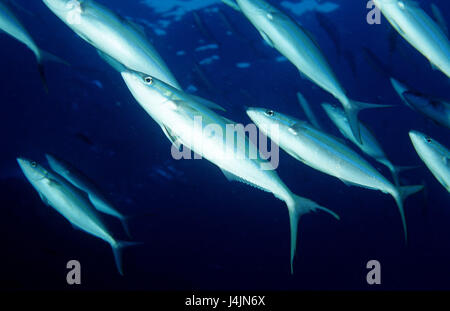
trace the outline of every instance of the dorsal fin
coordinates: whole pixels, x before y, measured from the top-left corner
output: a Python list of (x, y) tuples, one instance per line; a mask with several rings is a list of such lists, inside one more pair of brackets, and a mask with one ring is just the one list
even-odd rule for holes
[(125, 19), (129, 26), (135, 30), (140, 34), (144, 36), (146, 36), (146, 34), (144, 26), (140, 25), (135, 22), (128, 19)]
[(203, 98), (195, 95), (189, 94), (188, 96), (193, 100), (211, 109), (223, 111), (226, 111), (226, 109), (217, 104), (213, 102)]
[(161, 125), (161, 127), (163, 131), (166, 136), (178, 150), (180, 150), (182, 145), (178, 137), (169, 129), (164, 125)]

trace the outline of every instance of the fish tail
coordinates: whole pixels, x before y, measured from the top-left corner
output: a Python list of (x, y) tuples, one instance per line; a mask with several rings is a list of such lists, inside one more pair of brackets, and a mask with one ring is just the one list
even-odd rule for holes
[(55, 62), (64, 64), (68, 66), (70, 66), (70, 64), (58, 57), (46, 51), (39, 49), (37, 52), (38, 69), (44, 88), (47, 94), (49, 92), (48, 87), (47, 79), (46, 77), (44, 65), (45, 62)]
[(408, 236), (406, 220), (404, 209), (404, 201), (410, 196), (424, 189), (424, 185), (416, 185), (414, 186), (410, 186), (398, 187), (396, 192), (393, 195), (394, 198), (397, 204), (400, 214), (404, 232), (405, 242), (406, 244), (408, 240)]
[(383, 105), (379, 105), (366, 103), (352, 100), (348, 100), (348, 105), (344, 105), (345, 112), (349, 121), (349, 124), (351, 128), (352, 132), (354, 136), (360, 144), (363, 144), (361, 137), (360, 129), (360, 125), (358, 115), (361, 110), (379, 108), (386, 108), (392, 106)]
[(297, 244), (297, 240), (298, 226), (300, 218), (304, 215), (319, 210), (327, 212), (335, 218), (339, 220), (340, 218), (337, 214), (330, 210), (317, 204), (317, 203), (305, 198), (296, 195), (292, 195), (292, 201), (287, 203), (289, 213), (290, 221), (291, 247), (291, 255), (290, 259), (291, 267), (291, 274), (293, 274), (293, 264), (295, 256)]
[(40, 76), (44, 89), (47, 94), (49, 93), (48, 85), (44, 66), (42, 62), (38, 62), (38, 69)]
[(142, 244), (143, 243), (137, 242), (119, 241), (115, 241), (115, 242), (111, 244), (117, 269), (120, 275), (122, 276), (124, 275), (123, 270), (123, 264), (122, 260), (123, 258), (122, 254), (124, 249), (130, 247)]
[(47, 62), (53, 62), (63, 64), (67, 66), (71, 66), (70, 65), (68, 62), (53, 54), (44, 50), (40, 49), (39, 51), (39, 55), (40, 63)]
[(389, 165), (389, 170), (390, 170), (394, 180), (396, 186), (399, 187), (400, 185), (400, 180), (399, 175), (404, 172), (420, 168), (420, 166), (400, 166), (392, 165), (392, 163), (390, 167)]
[(123, 228), (125, 232), (128, 237), (129, 238), (131, 239), (132, 237), (130, 232), (132, 231), (130, 231), (129, 222), (130, 218), (128, 217), (129, 218), (124, 218), (120, 220)]

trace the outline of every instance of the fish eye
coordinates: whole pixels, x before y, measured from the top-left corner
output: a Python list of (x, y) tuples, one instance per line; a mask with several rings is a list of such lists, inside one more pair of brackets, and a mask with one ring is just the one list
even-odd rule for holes
[(431, 141), (433, 140), (429, 137), (426, 137), (426, 141), (429, 143), (433, 142)]
[(144, 78), (144, 82), (148, 85), (152, 85), (153, 83), (153, 78), (149, 76), (148, 76)]
[(37, 167), (37, 163), (33, 161), (34, 162), (30, 162), (32, 163), (30, 164), (32, 168), (36, 168)]
[(270, 117), (274, 116), (274, 111), (271, 110), (267, 110), (265, 113), (266, 115)]

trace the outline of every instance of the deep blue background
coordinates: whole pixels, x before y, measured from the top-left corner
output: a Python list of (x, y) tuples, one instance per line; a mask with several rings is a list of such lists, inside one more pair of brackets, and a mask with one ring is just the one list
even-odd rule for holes
[[(399, 165), (422, 165), (420, 169), (403, 175), (403, 183), (426, 183), (427, 190), (407, 200), (406, 209), (410, 238), (408, 248), (404, 245), (400, 219), (393, 198), (382, 193), (358, 188), (349, 188), (336, 179), (313, 170), (282, 153), (279, 175), (294, 192), (306, 196), (339, 213), (343, 219), (338, 222), (325, 215), (307, 215), (301, 221), (294, 277), (289, 274), (289, 230), (287, 210), (284, 203), (267, 194), (241, 184), (229, 183), (215, 166), (206, 161), (173, 161), (170, 156), (170, 145), (160, 129), (133, 99), (119, 75), (100, 60), (93, 48), (79, 38), (40, 2), (23, 0), (19, 2), (35, 14), (33, 18), (22, 12), (17, 12), (40, 46), (69, 61), (70, 67), (53, 64), (47, 66), (50, 93), (46, 95), (42, 87), (32, 53), (18, 42), (4, 35), (0, 36), (1, 100), (0, 129), (2, 140), (0, 158), (0, 234), (1, 244), (0, 269), (1, 288), (24, 289), (65, 289), (66, 262), (75, 258), (82, 263), (82, 289), (256, 289), (370, 289), (365, 280), (367, 260), (376, 259), (382, 263), (383, 285), (378, 289), (450, 289), (450, 222), (449, 195), (423, 165), (414, 150), (407, 134), (410, 129), (421, 130), (450, 147), (449, 130), (437, 126), (403, 105), (385, 77), (368, 63), (361, 50), (365, 45), (389, 66), (395, 76), (420, 91), (446, 98), (450, 98), (448, 80), (442, 73), (432, 70), (425, 58), (400, 38), (396, 52), (390, 54), (388, 48), (389, 25), (384, 18), (381, 25), (371, 26), (366, 23), (366, 1), (341, 0), (341, 7), (327, 16), (338, 28), (343, 49), (356, 57), (357, 71), (354, 76), (345, 57), (338, 58), (331, 40), (319, 25), (312, 12), (297, 18), (315, 36), (352, 99), (396, 105), (396, 108), (361, 113), (361, 120), (373, 128), (392, 161)], [(303, 79), (289, 62), (276, 62), (277, 52), (264, 45), (258, 34), (245, 18), (223, 5), (218, 5), (250, 43), (245, 43), (239, 35), (226, 36), (227, 30), (214, 13), (199, 12), (204, 21), (220, 43), (220, 61), (202, 68), (214, 89), (207, 89), (193, 70), (194, 59), (199, 60), (211, 54), (195, 52), (195, 48), (208, 42), (195, 27), (191, 13), (169, 27), (166, 36), (157, 36), (147, 28), (149, 36), (183, 86), (196, 85), (201, 95), (217, 102), (229, 110), (227, 116), (237, 121), (248, 123), (243, 106), (263, 106), (303, 118), (296, 101), (296, 92), (300, 90), (315, 106), (321, 122), (334, 134), (338, 132), (320, 109), (319, 102), (335, 100), (308, 81)], [(131, 222), (133, 237), (145, 245), (126, 250), (124, 260), (126, 276), (121, 278), (116, 272), (110, 247), (102, 241), (74, 229), (55, 211), (44, 205), (19, 170), (15, 160), (17, 156), (25, 156), (44, 163), (44, 152), (54, 153), (74, 163), (101, 186), (120, 210), (136, 217)], [(99, 1), (127, 16), (153, 21), (159, 18), (151, 10), (135, 1)], [(434, 0), (448, 20), (449, 4), (444, 0)], [(122, 238), (120, 225), (112, 218), (107, 220)], [(251, 62), (249, 69), (236, 68), (238, 62)], [(95, 87), (93, 80), (100, 80), (105, 88)], [(175, 55), (180, 49), (188, 53), (184, 56)], [(428, 1), (420, 1), (429, 13)], [(388, 177), (386, 169), (375, 163)], [(161, 170), (171, 175), (163, 177)]]

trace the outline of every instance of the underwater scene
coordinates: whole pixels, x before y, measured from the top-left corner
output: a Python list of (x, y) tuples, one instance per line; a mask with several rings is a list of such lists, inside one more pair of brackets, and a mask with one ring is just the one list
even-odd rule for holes
[(443, 0), (77, 0), (0, 0), (1, 133), (0, 182), (1, 290), (229, 291), (382, 290), (450, 290), (450, 84), (449, 1)]

